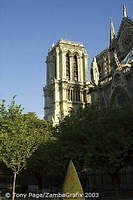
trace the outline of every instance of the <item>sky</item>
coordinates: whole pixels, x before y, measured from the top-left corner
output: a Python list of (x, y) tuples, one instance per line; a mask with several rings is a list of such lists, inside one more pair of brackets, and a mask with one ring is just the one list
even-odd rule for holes
[(66, 0), (0, 0), (0, 99), (5, 99), (8, 105), (15, 94), (16, 96), (16, 103), (22, 105), (25, 113), (30, 112), (35, 112), (42, 119), (44, 112), (43, 110), (44, 106), (43, 88), (46, 83), (46, 66), (45, 62), (48, 51), (52, 44), (57, 42), (60, 39), (68, 40), (83, 43), (89, 55), (89, 70), (92, 58), (103, 50), (109, 46), (109, 21), (111, 16), (113, 20), (116, 32), (118, 32), (122, 17), (122, 6), (125, 2), (127, 9), (127, 13), (130, 18), (133, 18), (133, 0)]

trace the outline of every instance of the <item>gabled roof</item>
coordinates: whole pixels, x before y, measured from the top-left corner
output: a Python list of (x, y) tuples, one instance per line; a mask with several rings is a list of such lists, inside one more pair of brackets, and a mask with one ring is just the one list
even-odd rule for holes
[(95, 56), (96, 58), (100, 57), (104, 54), (106, 54), (109, 50), (109, 48), (107, 48), (105, 49)]
[(128, 17), (124, 17), (121, 22), (119, 30), (117, 36), (117, 41), (119, 39), (121, 31), (122, 31), (125, 24), (127, 23), (131, 25), (132, 27), (133, 25), (133, 20)]

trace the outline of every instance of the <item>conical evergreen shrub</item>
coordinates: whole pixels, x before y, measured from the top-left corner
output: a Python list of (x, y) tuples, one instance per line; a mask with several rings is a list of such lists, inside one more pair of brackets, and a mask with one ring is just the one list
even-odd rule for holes
[[(74, 165), (72, 161), (70, 161), (68, 167), (64, 183), (62, 193), (64, 194), (68, 194), (76, 196), (74, 198), (72, 197), (68, 198), (68, 199), (69, 200), (85, 200), (83, 191), (79, 178)], [(66, 200), (67, 198), (63, 198)], [(83, 197), (81, 196), (82, 194), (83, 196)]]

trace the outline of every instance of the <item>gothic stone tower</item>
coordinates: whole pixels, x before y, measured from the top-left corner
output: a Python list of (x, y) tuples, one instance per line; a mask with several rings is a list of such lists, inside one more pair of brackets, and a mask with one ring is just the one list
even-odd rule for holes
[(54, 45), (53, 45), (49, 52), (46, 60), (47, 68), (47, 82), (45, 88), (44, 86), (45, 106), (45, 119), (52, 120), (54, 125), (58, 124), (60, 120), (61, 120), (67, 115), (71, 112), (72, 109), (76, 110), (80, 106), (84, 107), (86, 103), (90, 101), (89, 96), (88, 99), (86, 94), (89, 83), (87, 83), (88, 77), (88, 56), (86, 51), (82, 43), (71, 42), (71, 41), (60, 40)]

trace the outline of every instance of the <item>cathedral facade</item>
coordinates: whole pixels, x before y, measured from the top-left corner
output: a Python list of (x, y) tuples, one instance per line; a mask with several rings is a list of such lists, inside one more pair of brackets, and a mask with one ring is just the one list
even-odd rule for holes
[(128, 101), (133, 100), (133, 20), (127, 16), (126, 8), (127, 7), (123, 6), (123, 16), (119, 30), (117, 35), (115, 31), (112, 19), (110, 22), (110, 43), (108, 48), (104, 50), (99, 54), (94, 57), (91, 66), (91, 82), (88, 81), (88, 57), (87, 52), (84, 47), (82, 43), (70, 42), (72, 41), (59, 40), (56, 44), (52, 46), (48, 53), (46, 61), (47, 67), (47, 82), (44, 88), (45, 104), (45, 119), (52, 120), (54, 125), (58, 124), (64, 117), (70, 113), (72, 109), (77, 110), (80, 106), (83, 107), (87, 104), (96, 103), (101, 106), (107, 107), (113, 104), (120, 104)]

